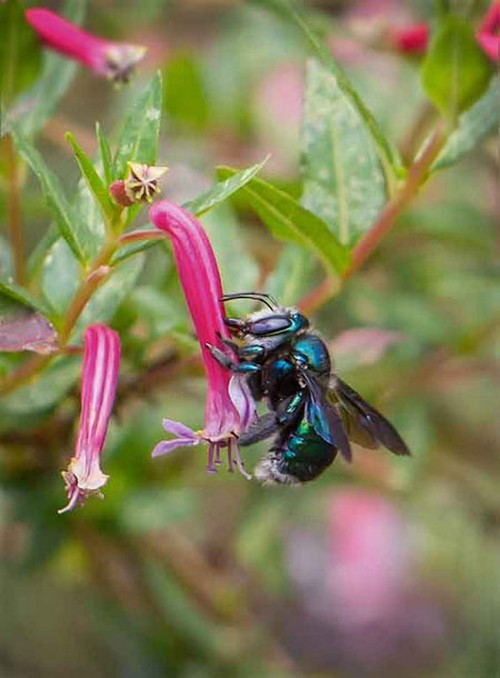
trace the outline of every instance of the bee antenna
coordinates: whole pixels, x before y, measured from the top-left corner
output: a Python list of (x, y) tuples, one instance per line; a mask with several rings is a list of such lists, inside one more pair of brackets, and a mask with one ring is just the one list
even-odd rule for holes
[(271, 295), (266, 293), (250, 292), (242, 292), (240, 293), (228, 294), (221, 296), (221, 301), (225, 302), (227, 301), (239, 299), (247, 299), (259, 301), (266, 305), (269, 309), (274, 311), (278, 306), (277, 301)]

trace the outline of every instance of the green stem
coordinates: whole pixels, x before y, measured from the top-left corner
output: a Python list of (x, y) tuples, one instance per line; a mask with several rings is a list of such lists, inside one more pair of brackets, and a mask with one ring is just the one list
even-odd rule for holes
[(24, 233), (23, 235), (21, 212), (21, 180), (19, 172), (19, 168), (12, 138), (9, 134), (5, 140), (7, 172), (7, 228), (13, 256), (14, 266), (14, 277), (16, 282), (23, 286), (26, 282), (25, 251)]
[[(60, 349), (65, 349), (67, 343), (78, 319), (86, 305), (95, 291), (106, 278), (111, 269), (107, 266), (117, 247), (117, 242), (108, 242), (94, 261), (76, 293), (69, 307), (64, 324), (59, 334)], [(47, 366), (57, 354), (50, 355), (36, 355), (28, 359), (16, 370), (3, 379), (0, 385), (0, 396), (5, 395), (26, 383), (36, 375), (39, 371)]]

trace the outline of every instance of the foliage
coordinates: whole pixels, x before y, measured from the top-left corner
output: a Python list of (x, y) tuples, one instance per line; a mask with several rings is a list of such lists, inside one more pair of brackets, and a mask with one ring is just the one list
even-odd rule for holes
[[(497, 408), (499, 300), (498, 232), (491, 195), (497, 178), (492, 140), (498, 120), (498, 78), (475, 38), (483, 6), (472, 17), (454, 13), (454, 3), (426, 3), (432, 36), (427, 54), (421, 58), (394, 53), (381, 36), (371, 40), (375, 23), (359, 6), (359, 34), (343, 3), (299, 3), (289, 0), (210, 3), (183, 13), (173, 2), (100, 3), (69, 0), (57, 9), (69, 19), (128, 43), (143, 35), (152, 57), (129, 85), (118, 88), (40, 46), (25, 21), (19, 0), (0, 1), (0, 24), (9, 28), (0, 45), (2, 123), (0, 145), (0, 214), (5, 227), (0, 238), (0, 575), (5, 580), (14, 622), (0, 621), (0, 667), (14, 676), (59, 674), (177, 676), (398, 675), (410, 665), (416, 674), (493, 676), (499, 669), (498, 605), (499, 440)], [(120, 205), (110, 196), (110, 184), (125, 179), (129, 162), (170, 167), (162, 183), (163, 194), (200, 218), (215, 249), (226, 292), (257, 289), (274, 294), (284, 304), (299, 305), (331, 343), (337, 369), (397, 424), (412, 450), (413, 460), (401, 462), (382, 452), (357, 450), (352, 468), (338, 461), (320, 480), (298, 491), (264, 489), (239, 477), (207, 476), (195, 447), (152, 462), (149, 454), (161, 437), (163, 416), (200, 428), (205, 385), (195, 339), (169, 245), (163, 239), (147, 239), (152, 229), (145, 204)], [(331, 551), (333, 498), (354, 488), (386, 498), (405, 528), (393, 558), (405, 550), (405, 615), (376, 617), (375, 665), (367, 669), (368, 642), (359, 631), (349, 645), (342, 625), (342, 598), (329, 597), (338, 569)], [(82, 337), (87, 325), (106, 322), (121, 334), (123, 360), (115, 409), (102, 464), (110, 479), (103, 502), (93, 499), (69, 516), (56, 515), (64, 500), (59, 472), (71, 458), (78, 419)], [(63, 657), (47, 649), (43, 625), (50, 616), (47, 635), (68, 647)], [(27, 621), (33, 659), (29, 664), (17, 632)], [(267, 446), (245, 449), (247, 469), (254, 465)], [(244, 315), (252, 309), (245, 301), (230, 308)], [(385, 631), (400, 628), (404, 642)], [(34, 605), (39, 595), (48, 597), (47, 606)]]

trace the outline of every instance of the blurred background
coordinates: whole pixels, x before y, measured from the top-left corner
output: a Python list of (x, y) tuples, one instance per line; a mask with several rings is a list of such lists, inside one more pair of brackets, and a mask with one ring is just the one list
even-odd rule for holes
[[(367, 265), (313, 319), (330, 345), (338, 373), (395, 423), (412, 450), (412, 459), (392, 458), (387, 452), (356, 449), (352, 467), (339, 460), (319, 480), (299, 489), (261, 487), (223, 469), (215, 476), (206, 475), (204, 451), (195, 447), (152, 461), (149, 453), (162, 437), (162, 416), (201, 426), (206, 385), (170, 255), (155, 247), (137, 267), (111, 322), (122, 334), (126, 359), (102, 466), (111, 477), (103, 501), (90, 498), (84, 509), (58, 517), (65, 496), (59, 473), (71, 455), (79, 404), (78, 365), (71, 365), (29, 409), (20, 395), (1, 404), (0, 419), (0, 672), (2, 678), (217, 676), (408, 676), (493, 678), (500, 675), (500, 430), (499, 426), (500, 342), (499, 216), (497, 139), (492, 139), (432, 179)], [(129, 0), (125, 2), (89, 1), (85, 26), (97, 34), (148, 46), (148, 60), (129, 88), (116, 89), (81, 69), (36, 143), (67, 188), (76, 187), (78, 172), (63, 133), (70, 129), (88, 153), (95, 153), (94, 123), (97, 119), (111, 136), (129, 103), (157, 67), (162, 68), (166, 90), (159, 162), (170, 167), (162, 194), (181, 203), (213, 184), (215, 165), (243, 167), (272, 154), (264, 175), (294, 195), (300, 195), (299, 150), (305, 53), (295, 34), (264, 8), (231, 0)], [(398, 54), (382, 38), (390, 25), (431, 19), (433, 2), (329, 1), (308, 3), (333, 53), (404, 157), (412, 156), (435, 117), (420, 88), (417, 57)], [(294, 304), (322, 280), (311, 254), (276, 241), (237, 198), (203, 218), (222, 268), (225, 290), (267, 289), (285, 304)], [(33, 251), (51, 220), (35, 179), (27, 176), (22, 208), (29, 249)], [(264, 443), (243, 451), (250, 470), (266, 450)], [(43, 285), (61, 284), (63, 271), (52, 271), (45, 261)], [(3, 270), (11, 266), (4, 237), (0, 243)], [(463, 2), (480, 16), (489, 3)], [(0, 215), (5, 216), (5, 194), (0, 192)], [(61, 2), (45, 5), (62, 12)]]

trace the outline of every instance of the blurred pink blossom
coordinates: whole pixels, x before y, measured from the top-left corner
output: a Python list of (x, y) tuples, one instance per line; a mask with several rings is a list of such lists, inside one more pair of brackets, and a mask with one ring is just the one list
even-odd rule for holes
[(388, 349), (404, 340), (405, 335), (399, 332), (395, 331), (386, 330), (374, 327), (368, 327), (364, 328), (353, 328), (342, 332), (328, 345), (336, 361), (348, 363), (349, 367), (374, 363), (381, 359)]
[(484, 18), (477, 33), (477, 38), (479, 43), (487, 56), (495, 62), (499, 62), (500, 58), (500, 0), (494, 0)]
[(336, 493), (329, 504), (329, 549), (332, 567), (328, 574), (328, 586), (341, 611), (337, 620), (347, 625), (360, 624), (391, 617), (397, 609), (408, 566), (401, 518), (395, 507), (382, 497), (365, 491), (352, 489)]
[(429, 28), (427, 24), (423, 23), (417, 23), (405, 25), (394, 25), (388, 31), (388, 41), (391, 47), (398, 52), (405, 54), (424, 54), (428, 48), (429, 38)]

